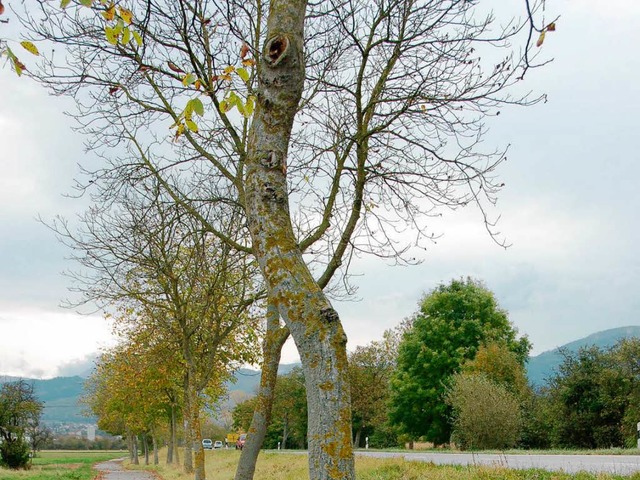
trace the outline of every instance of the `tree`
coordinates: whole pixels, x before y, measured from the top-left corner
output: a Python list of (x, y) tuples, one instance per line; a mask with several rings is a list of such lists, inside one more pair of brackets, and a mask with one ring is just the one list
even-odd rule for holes
[(630, 399), (638, 380), (629, 376), (627, 368), (621, 368), (615, 358), (616, 348), (606, 351), (595, 346), (582, 348), (576, 353), (564, 352), (564, 359), (556, 375), (551, 381), (548, 393), (552, 407), (553, 428), (551, 433), (553, 446), (568, 448), (609, 448), (613, 446), (624, 447), (623, 423)]
[[(52, 226), (76, 253), (76, 260), (90, 272), (76, 277), (85, 298), (118, 305), (121, 313), (114, 317), (117, 329), (137, 346), (142, 342), (156, 349), (164, 348), (165, 356), (155, 356), (155, 362), (170, 357), (180, 373), (183, 392), (182, 404), (186, 425), (185, 471), (195, 470), (197, 479), (204, 479), (204, 453), (201, 447), (200, 414), (204, 389), (220, 390), (234, 365), (254, 361), (257, 339), (258, 321), (255, 303), (263, 296), (255, 279), (256, 264), (245, 255), (231, 254), (229, 247), (201, 229), (198, 222), (164, 196), (154, 177), (137, 181), (135, 190), (123, 185), (116, 192), (106, 191), (100, 197), (104, 205), (92, 209), (82, 217), (82, 228), (73, 233), (65, 221), (60, 220)], [(235, 226), (232, 215), (228, 220), (227, 235), (231, 236)], [(216, 213), (223, 216), (229, 212), (220, 210)]]
[[(522, 79), (528, 67), (532, 33), (552, 31), (556, 25), (535, 26), (527, 0), (525, 20), (500, 28), (494, 18), (475, 10), (477, 2), (457, 0), (417, 2), (410, 0), (308, 3), (304, 0), (201, 2), (155, 0), (117, 9), (89, 1), (95, 11), (83, 14), (42, 4), (43, 18), (25, 17), (23, 25), (36, 38), (68, 46), (62, 65), (58, 56), (47, 59), (37, 77), (55, 91), (75, 96), (80, 106), (79, 121), (98, 151), (109, 157), (117, 145), (120, 151), (90, 181), (111, 179), (116, 186), (124, 179), (155, 175), (176, 202), (183, 204), (216, 238), (256, 257), (270, 298), (297, 344), (305, 373), (309, 411), (310, 478), (354, 478), (346, 342), (340, 319), (323, 290), (346, 273), (349, 256), (364, 252), (410, 262), (414, 256), (405, 245), (397, 241), (393, 229), (402, 225), (415, 227), (417, 240), (430, 242), (425, 222), (440, 208), (477, 204), (493, 235), (485, 205), (493, 203), (501, 184), (492, 175), (505, 152), (480, 150), (486, 115), (496, 115), (501, 104), (531, 104), (538, 99), (509, 97), (508, 89)], [(219, 223), (209, 221), (208, 214), (221, 205), (238, 205), (244, 216), (245, 235), (240, 239), (229, 238)], [(522, 56), (512, 52), (510, 40), (516, 41), (524, 34)], [(495, 55), (486, 47), (506, 48)], [(165, 134), (168, 122), (176, 134)]]
[(451, 385), (445, 396), (446, 403), (451, 406), (453, 411), (453, 424), (452, 439), (455, 444), (465, 449), (503, 449), (515, 446), (520, 436), (521, 426), (521, 411), (520, 400), (504, 386), (490, 379), (485, 374), (456, 373), (451, 380)]
[(5, 383), (0, 387), (0, 464), (13, 469), (27, 468), (30, 460), (29, 454), (30, 450), (26, 437), (29, 426), (38, 423), (43, 407), (42, 402), (38, 401), (32, 385), (23, 380)]
[(388, 420), (387, 411), (387, 406), (389, 399), (389, 383), (396, 364), (396, 357), (397, 353), (393, 330), (389, 330), (384, 333), (382, 340), (373, 342), (363, 347), (357, 347), (349, 356), (349, 366), (353, 416), (354, 420), (354, 446), (358, 449), (362, 444), (363, 433), (371, 434), (375, 430), (384, 426)]
[(512, 352), (522, 365), (527, 356), (530, 346), (527, 336), (517, 339), (517, 331), (509, 321), (506, 312), (499, 307), (493, 294), (481, 282), (468, 278), (464, 280), (453, 280), (447, 285), (441, 284), (422, 299), (419, 311), (413, 316), (413, 326), (404, 336), (399, 348), (397, 369), (391, 383), (390, 419), (395, 423), (401, 425), (407, 433), (416, 437), (424, 435), (428, 440), (438, 444), (448, 442), (451, 434), (450, 408), (444, 401), (445, 392), (450, 383), (452, 375), (460, 371), (465, 362), (474, 359), (481, 345), (493, 342), (499, 342)]

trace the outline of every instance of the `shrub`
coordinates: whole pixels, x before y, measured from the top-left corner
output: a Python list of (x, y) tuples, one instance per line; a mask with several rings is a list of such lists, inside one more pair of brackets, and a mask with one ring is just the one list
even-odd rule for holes
[(446, 400), (453, 410), (453, 427), (452, 440), (462, 449), (503, 449), (515, 446), (519, 439), (521, 426), (521, 412), (520, 403), (516, 396), (503, 386), (492, 381), (482, 374), (462, 374), (454, 375), (451, 386), (446, 395)]
[(8, 442), (6, 441), (0, 444), (0, 464), (12, 469), (28, 469), (30, 466), (30, 449), (28, 443), (21, 439)]

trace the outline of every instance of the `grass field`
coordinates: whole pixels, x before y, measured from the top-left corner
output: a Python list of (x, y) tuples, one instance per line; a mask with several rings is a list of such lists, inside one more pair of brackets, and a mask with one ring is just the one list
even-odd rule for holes
[[(640, 480), (640, 473), (632, 476), (600, 475), (583, 473), (574, 475), (540, 470), (510, 470), (505, 468), (495, 467), (439, 466), (426, 463), (406, 461), (402, 459), (377, 459), (356, 457), (357, 480), (606, 480), (625, 479)], [(271, 453), (262, 452), (260, 456), (254, 480), (308, 480), (308, 464), (306, 455)], [(236, 466), (240, 455), (236, 450), (215, 450), (206, 452), (206, 464), (207, 480), (233, 480)], [(184, 474), (179, 466), (166, 466), (162, 460), (159, 466), (140, 466), (135, 468), (151, 469), (165, 480), (192, 480), (193, 476)]]
[[(580, 473), (575, 475), (537, 470), (512, 470), (496, 467), (438, 466), (431, 464), (407, 461), (400, 459), (377, 459), (356, 457), (357, 480), (616, 480), (620, 479), (640, 480), (640, 474), (625, 476)], [(126, 452), (73, 452), (49, 451), (40, 453), (38, 457), (34, 458), (32, 468), (27, 471), (12, 471), (0, 468), (0, 480), (89, 480), (94, 478), (97, 473), (91, 469), (94, 463), (114, 458), (126, 456)], [(306, 455), (270, 453), (262, 452), (254, 480), (308, 480), (307, 467), (307, 459)], [(215, 450), (206, 452), (207, 472), (207, 480), (233, 480), (240, 453), (234, 450)], [(141, 466), (126, 465), (130, 468), (142, 469), (154, 471), (164, 480), (193, 480), (193, 474), (184, 474), (180, 465), (170, 466), (164, 464), (165, 452), (161, 452), (161, 465)]]
[(96, 476), (92, 468), (93, 464), (102, 461), (127, 456), (127, 452), (99, 451), (46, 451), (39, 453), (32, 461), (31, 470), (20, 470), (16, 471), (0, 468), (0, 480), (91, 480)]

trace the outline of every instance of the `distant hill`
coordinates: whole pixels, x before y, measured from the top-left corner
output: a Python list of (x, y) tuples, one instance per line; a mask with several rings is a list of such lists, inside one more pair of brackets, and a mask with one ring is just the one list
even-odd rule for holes
[[(23, 379), (33, 385), (37, 398), (44, 403), (44, 408), (42, 416), (42, 420), (46, 423), (52, 423), (56, 422), (65, 423), (95, 423), (95, 419), (82, 415), (82, 408), (79, 401), (84, 392), (84, 379), (78, 376), (72, 377), (56, 377), (52, 379), (43, 380), (37, 379)], [(0, 383), (15, 381), (20, 379), (16, 377), (0, 376)]]
[(624, 338), (640, 337), (640, 326), (626, 326), (598, 332), (578, 340), (571, 342), (552, 350), (544, 352), (536, 356), (530, 357), (527, 366), (527, 373), (530, 383), (535, 387), (543, 386), (557, 371), (557, 369), (563, 361), (563, 357), (560, 351), (565, 350), (569, 352), (576, 352), (583, 347), (595, 346), (604, 349), (611, 347)]
[[(57, 377), (45, 380), (35, 379), (23, 379), (34, 385), (36, 395), (40, 401), (44, 402), (44, 407), (42, 419), (45, 423), (85, 423), (92, 424), (96, 422), (95, 418), (82, 415), (83, 408), (79, 402), (84, 393), (84, 383), (85, 379), (79, 376)], [(235, 382), (229, 382), (227, 386), (230, 391), (230, 398), (244, 398), (255, 395), (260, 381), (260, 370), (241, 368), (234, 374)], [(284, 364), (279, 367), (279, 374), (285, 374), (300, 364)], [(19, 377), (5, 376), (0, 375), (0, 384), (13, 381), (19, 380)], [(231, 392), (238, 392), (233, 396)]]

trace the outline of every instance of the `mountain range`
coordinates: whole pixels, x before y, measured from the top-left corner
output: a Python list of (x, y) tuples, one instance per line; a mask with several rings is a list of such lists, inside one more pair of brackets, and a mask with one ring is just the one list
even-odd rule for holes
[[(42, 420), (46, 423), (95, 423), (95, 418), (83, 414), (83, 409), (79, 401), (84, 393), (84, 378), (80, 376), (58, 377), (46, 380), (34, 379), (26, 379), (34, 385), (37, 397), (45, 404)], [(541, 387), (553, 375), (563, 359), (563, 352), (577, 352), (580, 348), (594, 345), (603, 349), (609, 348), (623, 338), (640, 337), (640, 326), (628, 326), (598, 332), (529, 358), (527, 365), (527, 373), (530, 383), (535, 387)], [(260, 371), (246, 368), (241, 368), (234, 375), (234, 381), (228, 383), (229, 398), (244, 398), (254, 395), (259, 385), (260, 377)], [(282, 364), (279, 369), (279, 374), (286, 374), (300, 364)], [(0, 375), (0, 383), (16, 380), (19, 378)]]

